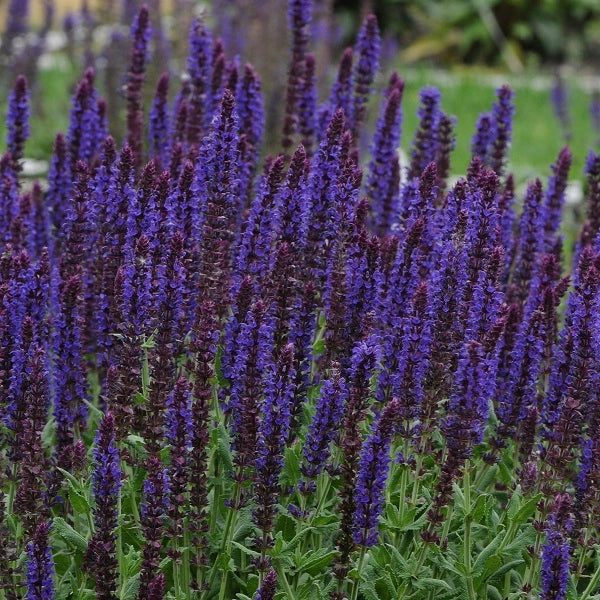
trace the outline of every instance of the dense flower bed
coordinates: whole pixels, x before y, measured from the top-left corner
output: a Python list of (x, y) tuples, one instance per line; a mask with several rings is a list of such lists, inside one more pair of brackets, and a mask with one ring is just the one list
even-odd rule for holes
[(0, 160), (0, 402), (2, 416), (0, 498), (0, 599), (307, 599), (594, 598), (600, 585), (597, 554), (600, 481), (599, 331), (600, 247), (600, 155), (590, 154), (587, 165), (587, 216), (566, 266), (559, 226), (571, 159), (569, 148), (561, 149), (546, 185), (531, 181), (519, 211), (507, 162), (514, 108), (511, 88), (501, 87), (490, 111), (478, 118), (467, 175), (448, 185), (455, 124), (442, 110), (438, 90), (425, 87), (408, 165), (398, 163), (404, 81), (395, 72), (389, 77), (368, 154), (362, 151), (366, 110), (378, 67), (379, 35), (375, 17), (367, 16), (355, 46), (344, 51), (329, 99), (317, 105), (314, 58), (310, 53), (310, 1), (290, 0), (289, 17), (292, 45), (280, 155), (261, 157), (264, 116), (260, 78), (250, 65), (239, 65), (199, 20), (192, 25), (187, 75), (170, 106), (168, 74), (160, 77), (149, 114), (141, 107), (151, 27), (145, 6), (135, 18), (126, 84), (127, 114), (124, 144), (119, 148), (107, 129), (106, 104), (96, 91), (93, 70), (86, 70), (73, 96), (69, 131), (57, 134), (48, 182), (27, 185), (19, 173), (28, 134), (29, 97), (25, 77), (18, 78), (9, 101), (7, 150)]

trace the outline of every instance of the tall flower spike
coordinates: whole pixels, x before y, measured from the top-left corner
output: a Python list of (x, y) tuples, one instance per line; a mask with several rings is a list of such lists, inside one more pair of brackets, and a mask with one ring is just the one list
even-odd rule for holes
[(354, 540), (357, 544), (365, 546), (372, 546), (377, 544), (378, 538), (377, 526), (384, 506), (384, 491), (389, 471), (390, 455), (390, 447), (397, 423), (399, 411), (399, 399), (393, 399), (383, 410), (374, 422), (369, 436), (362, 448), (355, 491)]
[(253, 185), (260, 156), (260, 149), (263, 138), (265, 124), (264, 103), (261, 88), (261, 82), (259, 76), (250, 64), (245, 64), (243, 71), (243, 76), (238, 83), (236, 93), (236, 110), (238, 117), (240, 163), (239, 190), (241, 207), (248, 206), (252, 197)]
[(26, 575), (27, 585), (27, 591), (26, 600), (54, 600), (55, 596), (53, 578), (55, 573), (51, 547), (49, 545), (50, 524), (47, 522), (42, 522), (37, 528), (33, 537), (27, 546), (27, 571)]
[(402, 116), (401, 105), (405, 82), (394, 73), (390, 79), (385, 101), (382, 105), (381, 111), (373, 138), (371, 158), (366, 187), (367, 193), (371, 201), (372, 215), (372, 222), (377, 233), (382, 234), (388, 233), (399, 208), (393, 204), (398, 200), (399, 189), (396, 168), (398, 161), (397, 149), (401, 138), (401, 122)]
[(275, 569), (270, 569), (265, 576), (260, 586), (257, 590), (254, 596), (253, 600), (274, 600), (277, 586), (277, 575)]
[(440, 101), (441, 96), (437, 88), (433, 87), (426, 87), (421, 90), (420, 95), (421, 105), (418, 111), (418, 115), (420, 120), (419, 126), (414, 136), (411, 153), (411, 160), (408, 174), (409, 178), (420, 177), (423, 171), (436, 157), (438, 145), (438, 133), (439, 121), (441, 116)]
[[(352, 72), (352, 68), (354, 57), (354, 53), (352, 47), (347, 47), (343, 52), (339, 63), (337, 75), (328, 100), (324, 106), (320, 109), (319, 124), (319, 130), (323, 132), (325, 131), (332, 117), (338, 109), (342, 109), (345, 115), (351, 115)], [(323, 137), (319, 134), (319, 138)]]
[(489, 165), (489, 153), (494, 134), (493, 123), (490, 113), (483, 113), (479, 115), (476, 125), (476, 131), (471, 142), (471, 155), (479, 157), (484, 164)]
[(546, 532), (546, 539), (542, 549), (541, 582), (540, 600), (564, 600), (567, 596), (567, 588), (569, 579), (571, 554), (571, 547), (569, 539), (573, 521), (569, 515), (571, 504), (570, 497), (566, 494), (559, 494), (553, 501), (552, 512), (549, 517)]
[(600, 230), (600, 153), (596, 153), (591, 151), (587, 157), (585, 171), (587, 178), (588, 187), (586, 196), (587, 212), (587, 218), (581, 233), (581, 246), (593, 243)]
[(189, 94), (187, 98), (189, 109), (187, 113), (186, 128), (186, 139), (189, 144), (197, 144), (202, 137), (207, 120), (207, 102), (210, 96), (211, 58), (211, 48), (212, 42), (210, 34), (201, 19), (194, 19), (191, 26), (189, 36), (189, 55), (187, 59), (187, 72), (189, 76)]
[(170, 122), (168, 102), (169, 78), (169, 73), (163, 73), (159, 78), (153, 103), (149, 115), (149, 156), (158, 158), (162, 167), (168, 164), (170, 129)]
[(338, 365), (334, 365), (331, 370), (331, 376), (322, 383), (315, 413), (311, 422), (304, 445), (301, 472), (306, 479), (303, 483), (303, 487), (311, 491), (315, 489), (314, 479), (322, 472), (330, 456), (330, 445), (336, 436), (339, 423), (343, 415), (344, 406), (347, 399), (347, 391), (345, 379), (341, 377)]
[(290, 412), (294, 391), (295, 374), (293, 367), (294, 345), (288, 344), (282, 349), (276, 362), (272, 362), (267, 369), (264, 399), (261, 408), (262, 417), (258, 431), (258, 449), (256, 461), (255, 496), (255, 508), (253, 512), (253, 520), (263, 533), (260, 546), (263, 551), (271, 546), (271, 534), (274, 524), (279, 486), (279, 479), (283, 465), (283, 454), (290, 424)]
[(116, 530), (118, 525), (118, 499), (121, 486), (121, 472), (119, 464), (119, 454), (115, 444), (114, 418), (111, 413), (107, 413), (100, 423), (95, 441), (94, 458), (94, 469), (92, 479), (92, 489), (95, 505), (93, 510), (95, 530), (84, 557), (84, 568), (94, 577), (97, 600), (114, 600), (117, 584)]
[(71, 171), (74, 172), (76, 163), (80, 160), (89, 165), (94, 157), (105, 136), (105, 132), (101, 130), (97, 103), (98, 95), (94, 87), (95, 74), (93, 69), (88, 68), (80, 81), (73, 96), (67, 136), (67, 141)]
[(291, 33), (291, 53), (286, 91), (285, 112), (282, 134), (282, 145), (285, 151), (289, 150), (293, 143), (293, 138), (298, 129), (299, 117), (300, 89), (303, 84), (306, 72), (306, 57), (310, 39), (310, 29), (312, 17), (312, 2), (308, 0), (289, 0), (288, 7), (288, 26)]
[(316, 69), (316, 63), (314, 55), (310, 52), (305, 59), (304, 72), (299, 92), (298, 107), (299, 125), (299, 129), (301, 136), (301, 142), (305, 148), (308, 157), (312, 156), (314, 147), (317, 111), (317, 98), (316, 77), (315, 73)]
[(50, 222), (54, 229), (54, 235), (57, 236), (57, 231), (63, 222), (64, 216), (64, 209), (71, 185), (71, 165), (68, 153), (67, 143), (65, 137), (62, 133), (58, 133), (55, 138), (53, 155), (50, 164), (48, 176), (48, 190), (46, 194), (46, 203), (48, 207)]
[(165, 534), (165, 526), (169, 501), (168, 477), (166, 472), (157, 456), (152, 456), (147, 462), (147, 474), (143, 486), (143, 490), (140, 517), (140, 523), (144, 540), (142, 548), (142, 559), (138, 600), (147, 599), (148, 589), (156, 575), (160, 565), (162, 541)]
[(360, 137), (360, 130), (366, 114), (366, 107), (379, 64), (380, 40), (379, 29), (375, 15), (371, 14), (367, 16), (360, 30), (355, 50), (357, 57), (353, 74), (354, 95), (352, 109), (349, 117), (354, 143), (358, 144)]
[(191, 406), (191, 395), (190, 386), (186, 378), (182, 376), (176, 381), (173, 391), (166, 402), (166, 439), (170, 447), (170, 464), (168, 472), (169, 480), (169, 535), (175, 549), (174, 558), (178, 559), (177, 549), (182, 545), (184, 510), (186, 503), (186, 491), (188, 479), (188, 462), (192, 433)]
[(14, 162), (14, 166), (17, 171), (21, 171), (20, 160), (23, 156), (24, 147), (26, 141), (29, 136), (29, 95), (27, 87), (27, 79), (21, 74), (17, 79), (15, 85), (8, 98), (7, 131), (6, 141), (8, 150), (11, 154)]
[(134, 153), (136, 166), (140, 168), (142, 161), (143, 118), (142, 105), (142, 90), (148, 58), (148, 46), (151, 35), (151, 28), (148, 8), (143, 4), (132, 25), (131, 31), (132, 45), (126, 88), (127, 112), (127, 143)]
[(510, 87), (506, 85), (497, 90), (497, 102), (493, 104), (491, 114), (494, 125), (494, 137), (491, 145), (490, 156), (490, 166), (495, 171), (498, 176), (502, 176), (506, 165), (508, 152), (511, 140), (512, 130), (512, 121), (515, 110), (513, 103), (514, 94)]
[(559, 153), (556, 163), (552, 167), (552, 175), (549, 179), (547, 189), (544, 200), (544, 227), (545, 237), (544, 252), (550, 252), (555, 243), (556, 237), (560, 225), (562, 214), (562, 210), (565, 199), (565, 193), (568, 181), (568, 176), (572, 161), (572, 154), (569, 148), (565, 146)]
[(515, 270), (511, 281), (516, 287), (516, 295), (518, 300), (523, 302), (527, 297), (531, 280), (533, 276), (539, 251), (543, 249), (544, 240), (539, 234), (544, 225), (543, 220), (544, 216), (543, 211), (542, 185), (539, 179), (528, 186), (520, 221), (519, 236), (519, 244), (515, 261)]
[(567, 144), (572, 136), (572, 121), (570, 112), (569, 97), (569, 90), (563, 77), (557, 72), (554, 77), (550, 92), (550, 97), (553, 109), (559, 123), (562, 133), (563, 138)]

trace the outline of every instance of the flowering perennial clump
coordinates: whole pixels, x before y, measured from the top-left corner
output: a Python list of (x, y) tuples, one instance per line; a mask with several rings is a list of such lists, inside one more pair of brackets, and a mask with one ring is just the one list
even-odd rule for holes
[(113, 139), (91, 67), (74, 90), (68, 131), (57, 134), (47, 181), (29, 184), (20, 169), (29, 138), (29, 93), (25, 77), (18, 77), (8, 103), (6, 150), (0, 165), (0, 599), (279, 600), (501, 599), (589, 600), (600, 591), (600, 154), (588, 156), (586, 212), (580, 235), (560, 230), (572, 155), (568, 147), (559, 151), (546, 183), (538, 178), (516, 193), (508, 155), (515, 107), (512, 89), (502, 86), (490, 111), (477, 119), (467, 174), (450, 180), (455, 124), (435, 87), (424, 88), (407, 165), (399, 161), (405, 81), (395, 72), (387, 79), (370, 145), (368, 119), (379, 62), (380, 37), (376, 17), (367, 15), (355, 46), (344, 50), (330, 94), (318, 105), (315, 56), (311, 52), (311, 1), (290, 0), (291, 55), (281, 132), (282, 153), (262, 156), (265, 118), (259, 73), (233, 58), (203, 20), (193, 21), (183, 82), (160, 75), (150, 107), (144, 107), (152, 16), (144, 5), (135, 18), (125, 84), (127, 115), (124, 133)]

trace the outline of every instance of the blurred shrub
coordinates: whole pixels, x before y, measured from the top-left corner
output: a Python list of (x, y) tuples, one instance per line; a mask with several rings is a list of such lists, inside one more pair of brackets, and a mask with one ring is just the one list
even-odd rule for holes
[(597, 60), (600, 55), (599, 33), (600, 29), (600, 2), (594, 0), (375, 0), (371, 2), (344, 0), (336, 2), (337, 10), (355, 13), (360, 5), (370, 4), (376, 11), (386, 33), (398, 39), (404, 52), (404, 59), (412, 61), (431, 57), (442, 63), (459, 61), (495, 64), (504, 61), (513, 67), (521, 63), (557, 63), (568, 61)]

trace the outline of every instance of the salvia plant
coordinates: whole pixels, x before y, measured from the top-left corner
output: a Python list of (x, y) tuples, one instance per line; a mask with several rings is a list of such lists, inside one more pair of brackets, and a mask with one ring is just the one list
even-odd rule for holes
[[(464, 177), (449, 179), (456, 121), (444, 112), (437, 88), (422, 89), (418, 124), (405, 165), (399, 159), (404, 81), (394, 72), (385, 85), (370, 145), (364, 142), (379, 60), (379, 31), (375, 17), (367, 16), (355, 46), (344, 50), (331, 91), (319, 105), (310, 35), (312, 7), (308, 0), (290, 0), (291, 56), (279, 155), (261, 156), (265, 118), (259, 73), (231, 57), (200, 19), (191, 25), (186, 75), (179, 84), (162, 74), (156, 86), (146, 80), (152, 17), (144, 5), (134, 17), (125, 86), (127, 113), (125, 130), (112, 137), (91, 67), (74, 90), (68, 131), (57, 134), (47, 182), (25, 182), (20, 165), (28, 141), (29, 91), (25, 77), (17, 78), (8, 107), (6, 150), (0, 161), (0, 598), (38, 600), (303, 600), (500, 599), (589, 600), (600, 596), (600, 154), (588, 155), (586, 213), (580, 233), (560, 231), (572, 154), (566, 146), (558, 154), (547, 181), (533, 180), (517, 195), (508, 157), (515, 107), (512, 89), (504, 85), (474, 128), (471, 162)], [(143, 89), (156, 88), (154, 100), (145, 108)]]

